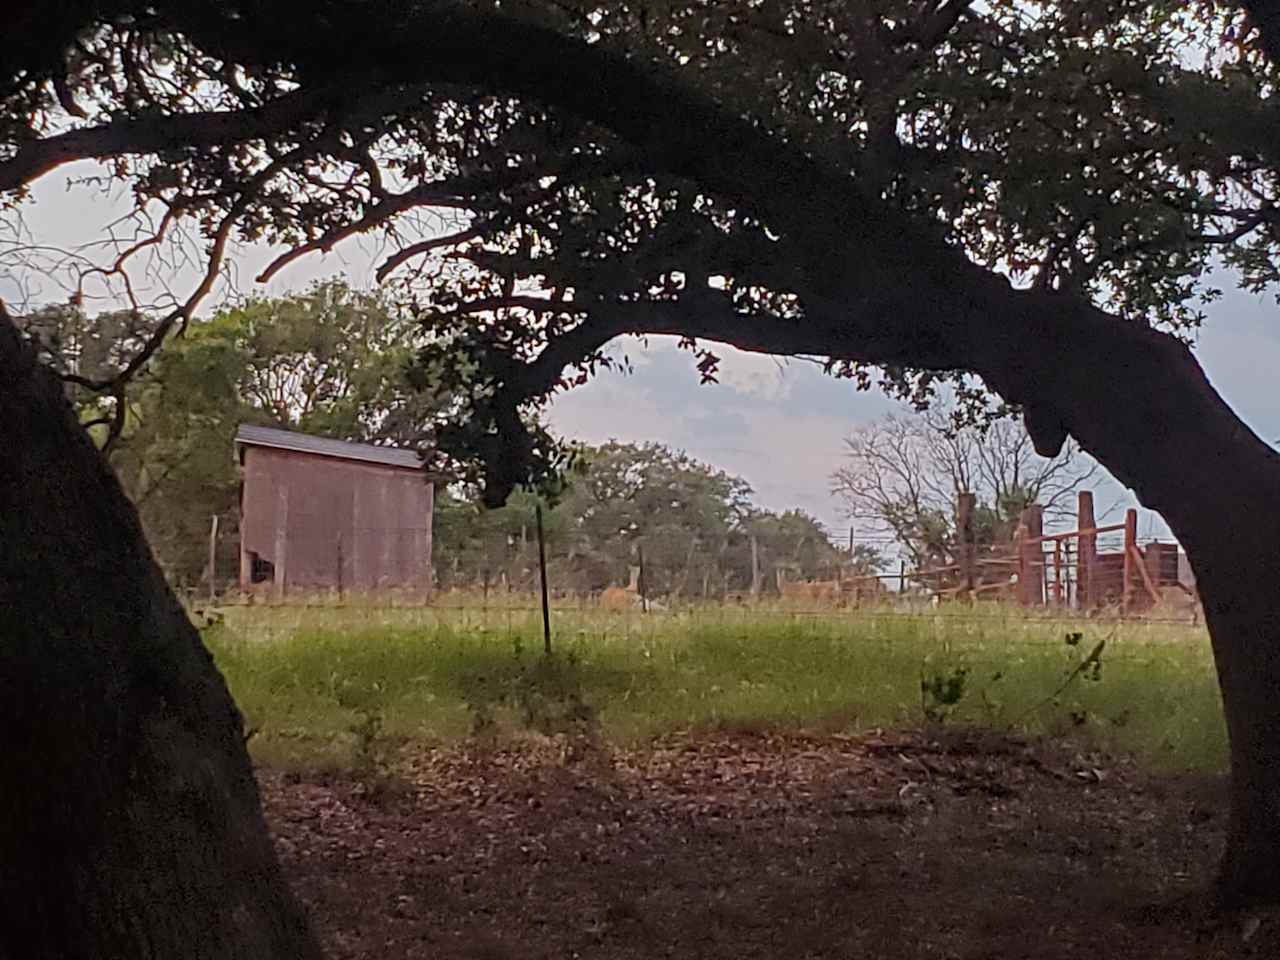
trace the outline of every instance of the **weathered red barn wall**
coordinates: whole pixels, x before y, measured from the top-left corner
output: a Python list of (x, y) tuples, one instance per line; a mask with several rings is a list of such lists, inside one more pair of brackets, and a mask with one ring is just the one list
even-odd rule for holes
[(243, 447), (242, 552), (254, 552), (262, 559), (278, 565), (280, 544), (284, 546), (285, 586), (369, 590), (404, 586), (428, 592), (431, 580), (433, 486), (419, 470), (258, 446)]

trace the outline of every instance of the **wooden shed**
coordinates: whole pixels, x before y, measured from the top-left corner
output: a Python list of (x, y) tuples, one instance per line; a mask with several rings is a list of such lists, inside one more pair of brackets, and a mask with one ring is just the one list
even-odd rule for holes
[(414, 451), (327, 439), (279, 429), (241, 425), (236, 434), (236, 455), (241, 466), (240, 579), (242, 590), (272, 589), (280, 596), (290, 589), (374, 591), (393, 588), (427, 596), (431, 588), (433, 486)]

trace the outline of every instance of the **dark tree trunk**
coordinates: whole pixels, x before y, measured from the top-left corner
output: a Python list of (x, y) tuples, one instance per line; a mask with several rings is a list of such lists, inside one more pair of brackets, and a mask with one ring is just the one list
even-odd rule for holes
[[(1186, 485), (1184, 505), (1159, 508), (1185, 547), (1195, 575), (1212, 641), (1230, 743), (1231, 796), (1229, 833), (1216, 887), (1225, 907), (1280, 901), (1280, 503), (1280, 458), (1244, 430), (1235, 435), (1233, 456), (1215, 456), (1190, 443), (1184, 448), (1181, 469), (1171, 473), (1166, 483)], [(1225, 409), (1215, 425), (1228, 435), (1239, 429), (1238, 421)]]
[[(635, 332), (693, 335), (764, 353), (834, 355), (883, 363), (910, 362), (913, 356), (934, 356), (934, 367), (974, 371), (1007, 400), (1024, 406), (1026, 425), (1040, 454), (1054, 455), (1070, 435), (1169, 523), (1191, 560), (1209, 626), (1230, 741), (1232, 782), (1230, 831), (1216, 888), (1225, 907), (1280, 900), (1280, 454), (1261, 441), (1222, 400), (1187, 347), (1172, 337), (1106, 313), (1071, 295), (1011, 291), (1006, 281), (963, 263), (937, 273), (937, 289), (915, 276), (916, 323), (883, 323), (875, 350), (868, 348), (868, 333), (857, 324), (838, 325), (839, 303), (856, 303), (861, 277), (851, 284), (837, 274), (841, 256), (835, 255), (822, 293), (831, 305), (815, 324), (781, 326), (690, 316), (645, 321)], [(830, 250), (839, 249), (836, 236), (827, 237)]]
[[(1190, 552), (1211, 633), (1231, 745), (1232, 780), (1229, 836), (1218, 876), (1218, 893), (1228, 907), (1280, 902), (1280, 564), (1277, 559), (1280, 531), (1273, 494), (1271, 502), (1254, 498), (1254, 522), (1225, 520), (1220, 530)], [(1271, 491), (1280, 491), (1280, 469), (1273, 464), (1268, 471), (1255, 471), (1259, 477), (1269, 475)]]
[(0, 317), (0, 665), (0, 958), (307, 958), (320, 956), (304, 917), (284, 883), (265, 825), (237, 711), (216, 668), (150, 555), (133, 508), (65, 402), (58, 382), (34, 361), (6, 317)]
[[(1225, 908), (1280, 901), (1280, 455), (1256, 436), (1221, 399), (1188, 349), (1172, 338), (1063, 299), (1039, 298), (1036, 322), (1010, 317), (1008, 323), (1033, 330), (1036, 340), (1027, 344), (1024, 364), (987, 372), (989, 380), (1009, 396), (1026, 403), (1027, 425), (1041, 453), (1053, 453), (1067, 431), (1135, 492), (1146, 506), (1160, 512), (1186, 550), (1195, 573), (1210, 632), (1229, 736), (1232, 780), (1229, 834), (1215, 890)], [(1057, 336), (1054, 331), (1075, 330), (1073, 337)]]
[[(1280, 508), (1280, 458), (1244, 430), (1235, 435), (1233, 456), (1204, 455), (1193, 445), (1187, 447), (1180, 478), (1188, 488), (1187, 508), (1162, 510), (1187, 551), (1194, 570), (1212, 640), (1231, 749), (1231, 797), (1229, 834), (1216, 885), (1221, 899), (1228, 908), (1280, 901)], [(1218, 425), (1225, 431), (1234, 427), (1223, 416)]]

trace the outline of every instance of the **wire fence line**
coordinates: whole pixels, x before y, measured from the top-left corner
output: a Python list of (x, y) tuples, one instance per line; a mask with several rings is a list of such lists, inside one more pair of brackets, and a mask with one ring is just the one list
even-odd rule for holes
[[(638, 622), (649, 619), (695, 619), (709, 616), (712, 610), (718, 619), (767, 620), (827, 620), (853, 623), (885, 621), (922, 621), (992, 626), (1015, 625), (1047, 625), (1075, 627), (1088, 623), (1103, 627), (1116, 624), (1135, 625), (1197, 626), (1198, 622), (1188, 616), (1180, 617), (1166, 615), (1133, 617), (1072, 615), (1061, 613), (1046, 615), (1027, 611), (1021, 608), (1001, 607), (1004, 612), (965, 613), (941, 608), (922, 607), (908, 610), (806, 609), (781, 608), (762, 605), (744, 606), (720, 605), (713, 608), (694, 606), (674, 610), (659, 608), (612, 616), (612, 620)], [(281, 606), (291, 610), (334, 611), (404, 610), (422, 609), (436, 615), (476, 615), (480, 617), (521, 614), (533, 619), (541, 614), (541, 607), (533, 603), (516, 605), (504, 604), (422, 602), (418, 604), (378, 602), (383, 598), (375, 597), (372, 603), (337, 600), (290, 600)], [(600, 610), (598, 605), (582, 604), (552, 606), (553, 612), (567, 614), (594, 614)], [(222, 597), (216, 607), (247, 605), (235, 597)]]
[[(642, 648), (648, 656), (676, 656), (684, 641), (739, 642), (776, 640), (799, 652), (811, 641), (815, 650), (871, 647), (888, 651), (903, 644), (922, 653), (921, 671), (933, 656), (971, 665), (1023, 655), (1041, 656), (1056, 649), (1069, 662), (1083, 649), (1105, 643), (1107, 661), (1144, 662), (1168, 656), (1171, 649), (1199, 650), (1207, 660), (1210, 648), (1204, 627), (1162, 618), (1123, 621), (1020, 615), (1015, 611), (961, 614), (921, 610), (838, 612), (702, 607), (679, 611), (613, 612), (583, 605), (557, 606), (551, 609), (550, 630), (557, 650), (577, 650), (583, 655), (615, 645)], [(301, 637), (359, 634), (372, 643), (385, 636), (428, 647), (443, 639), (453, 642), (463, 637), (494, 650), (529, 648), (537, 645), (542, 626), (539, 608), (531, 604), (479, 607), (470, 605), (372, 606), (343, 603), (310, 603), (256, 606), (235, 604), (216, 609), (235, 638), (255, 644), (295, 641)]]
[[(642, 607), (658, 612), (675, 612), (710, 606), (750, 612), (750, 616), (859, 619), (930, 615), (989, 622), (991, 613), (968, 614), (974, 600), (936, 605), (941, 591), (937, 570), (914, 570), (904, 562), (869, 570), (855, 549), (882, 538), (855, 538), (840, 548), (833, 540), (780, 542), (740, 536), (735, 542), (701, 543), (677, 530), (664, 537), (625, 537), (587, 546), (552, 540), (547, 566), (549, 592), (558, 609), (587, 609), (603, 605), (620, 610)], [(206, 562), (170, 579), (191, 601), (230, 603), (286, 600), (297, 608), (332, 607), (354, 600), (361, 606), (432, 605), (485, 609), (496, 604), (535, 613), (539, 576), (536, 546), (528, 532), (498, 532), (487, 540), (456, 544), (423, 525), (412, 528), (361, 526), (328, 533), (302, 526), (243, 543), (236, 516), (212, 517), (207, 542), (189, 542), (186, 553), (204, 552)], [(1059, 615), (1062, 623), (1077, 622), (1084, 612), (1065, 611), (1075, 594), (1074, 546), (1067, 540), (1056, 558), (1054, 543), (1041, 545), (1040, 573), (1044, 577), (1043, 608), (1011, 607), (1016, 617)], [(1016, 561), (993, 552), (975, 560), (993, 591), (977, 603), (985, 609), (1015, 599), (1000, 583), (1015, 579)], [(1191, 602), (1183, 607), (1142, 611), (1145, 622), (1196, 622), (1200, 613)], [(1099, 533), (1096, 549), (1108, 553), (1124, 546), (1123, 533)], [(1096, 619), (1115, 618), (1118, 612), (1101, 603), (1091, 612)], [(286, 570), (277, 570), (276, 551), (288, 547)], [(1151, 537), (1144, 544), (1169, 542)]]

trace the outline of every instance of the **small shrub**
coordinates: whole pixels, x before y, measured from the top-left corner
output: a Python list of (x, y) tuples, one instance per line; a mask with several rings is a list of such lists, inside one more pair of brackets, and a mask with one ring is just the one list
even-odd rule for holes
[(363, 779), (375, 780), (389, 776), (391, 763), (384, 734), (384, 715), (381, 703), (382, 685), (377, 683), (372, 684), (366, 689), (349, 682), (333, 679), (333, 695), (339, 707), (354, 714), (354, 718), (347, 727), (347, 732), (353, 737), (352, 756), (354, 772)]
[(970, 669), (964, 666), (958, 666), (946, 671), (935, 671), (922, 677), (920, 682), (921, 696), (921, 709), (927, 723), (943, 724), (959, 705), (965, 694)]
[(357, 772), (374, 773), (382, 772), (387, 764), (382, 740), (383, 720), (381, 712), (376, 709), (362, 708), (357, 711), (357, 718), (348, 728), (355, 738), (354, 755)]
[(197, 608), (191, 611), (191, 621), (201, 635), (202, 639), (207, 642), (210, 637), (220, 634), (225, 626), (225, 615), (220, 611)]
[(462, 684), (462, 694), (472, 717), (473, 736), (488, 736), (496, 733), (499, 709), (513, 712), (522, 727), (548, 736), (565, 735), (575, 739), (596, 740), (599, 727), (597, 710), (587, 701), (581, 661), (576, 653), (544, 655), (538, 654), (526, 659), (521, 645), (516, 643), (510, 661), (495, 665), (484, 673), (471, 676)]
[(1081, 683), (1099, 683), (1102, 678), (1102, 655), (1107, 643), (1106, 639), (1099, 640), (1086, 654), (1080, 646), (1084, 638), (1080, 632), (1068, 632), (1062, 640), (1068, 649), (1068, 661), (1062, 682), (1045, 698), (1028, 709), (1021, 719), (1048, 708), (1053, 711), (1045, 718), (1045, 729), (1052, 736), (1061, 736), (1072, 729), (1085, 726), (1091, 720), (1091, 713), (1078, 697), (1067, 698)]

